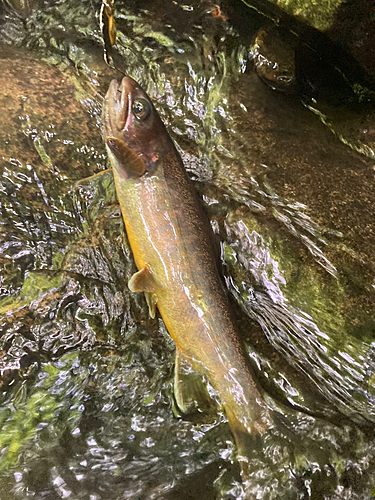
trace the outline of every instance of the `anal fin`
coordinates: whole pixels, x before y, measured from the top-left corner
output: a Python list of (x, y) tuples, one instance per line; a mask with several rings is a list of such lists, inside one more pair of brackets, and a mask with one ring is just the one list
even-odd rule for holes
[(180, 411), (184, 414), (192, 413), (197, 411), (204, 412), (210, 409), (215, 404), (208, 393), (207, 386), (202, 375), (194, 369), (192, 362), (177, 346), (176, 348), (176, 358), (174, 384), (174, 394), (177, 405)]

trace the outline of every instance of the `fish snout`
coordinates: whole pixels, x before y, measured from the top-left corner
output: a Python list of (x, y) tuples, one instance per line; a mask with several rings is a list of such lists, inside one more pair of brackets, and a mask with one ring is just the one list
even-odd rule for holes
[(139, 89), (139, 86), (135, 80), (130, 77), (126, 76), (122, 78), (122, 80), (118, 89), (121, 92), (123, 92), (129, 96), (130, 95), (137, 89)]
[(105, 137), (112, 136), (117, 136), (124, 128), (128, 117), (129, 109), (129, 94), (127, 90), (135, 81), (128, 77), (124, 77), (119, 86), (117, 80), (112, 80), (111, 82), (103, 103), (103, 113), (104, 135)]

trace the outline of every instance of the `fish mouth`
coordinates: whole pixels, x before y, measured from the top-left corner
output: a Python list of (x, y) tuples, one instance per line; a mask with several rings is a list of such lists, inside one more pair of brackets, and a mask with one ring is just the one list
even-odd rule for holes
[(137, 84), (131, 77), (124, 77), (119, 86), (117, 80), (112, 80), (104, 100), (103, 108), (104, 136), (118, 135), (116, 134), (125, 130), (127, 130), (127, 124), (129, 123), (132, 97), (133, 92), (137, 88)]

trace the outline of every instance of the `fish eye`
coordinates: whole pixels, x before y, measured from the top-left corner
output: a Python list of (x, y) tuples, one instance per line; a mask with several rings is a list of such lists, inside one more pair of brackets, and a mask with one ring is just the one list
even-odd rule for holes
[(145, 99), (139, 98), (134, 101), (132, 106), (132, 110), (134, 115), (138, 120), (142, 121), (148, 117), (151, 112), (151, 106), (149, 102)]

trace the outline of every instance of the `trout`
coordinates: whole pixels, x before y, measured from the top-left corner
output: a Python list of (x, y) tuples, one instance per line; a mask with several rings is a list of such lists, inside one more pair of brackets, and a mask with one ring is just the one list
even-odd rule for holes
[(239, 453), (243, 454), (241, 434), (260, 434), (270, 427), (272, 419), (236, 331), (231, 315), (227, 294), (220, 275), (214, 248), (212, 230), (199, 199), (183, 165), (181, 158), (149, 97), (133, 79), (125, 76), (119, 86), (117, 80), (112, 81), (104, 101), (103, 111), (104, 137), (115, 180), (115, 184), (128, 239), (138, 271), (131, 278), (128, 285), (131, 291), (145, 293), (151, 317), (154, 317), (157, 308), (176, 346), (175, 391), (176, 400), (182, 411), (187, 411), (189, 400), (186, 373), (196, 370), (206, 377), (218, 395), (226, 413)]

